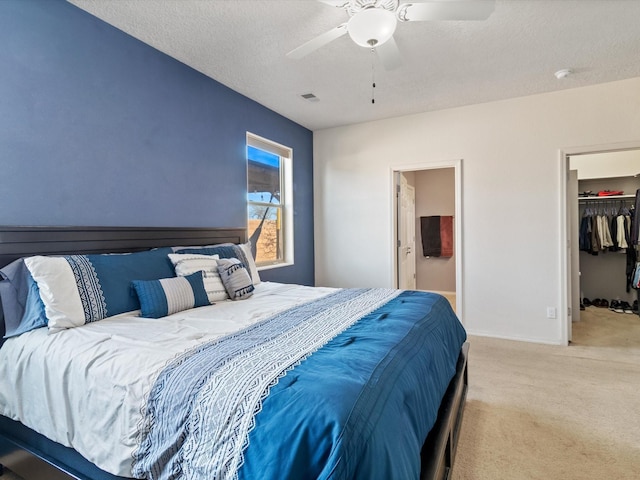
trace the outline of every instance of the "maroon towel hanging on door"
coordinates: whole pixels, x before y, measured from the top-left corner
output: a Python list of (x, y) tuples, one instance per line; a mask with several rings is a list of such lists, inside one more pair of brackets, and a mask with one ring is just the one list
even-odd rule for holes
[(453, 216), (440, 216), (440, 227), (441, 249), (441, 257), (453, 257)]

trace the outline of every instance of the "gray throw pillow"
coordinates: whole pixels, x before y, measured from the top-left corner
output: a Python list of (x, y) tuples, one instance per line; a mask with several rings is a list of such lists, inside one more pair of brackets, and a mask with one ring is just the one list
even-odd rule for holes
[(248, 298), (253, 294), (254, 288), (250, 275), (245, 265), (236, 258), (231, 258), (227, 259), (222, 259), (218, 260), (218, 271), (224, 286), (229, 296), (233, 300), (239, 300)]

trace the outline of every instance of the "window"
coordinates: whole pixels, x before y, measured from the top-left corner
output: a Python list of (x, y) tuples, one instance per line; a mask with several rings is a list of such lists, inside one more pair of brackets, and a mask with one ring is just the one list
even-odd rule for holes
[(248, 133), (247, 138), (248, 218), (248, 232), (258, 267), (274, 266), (293, 263), (293, 221), (291, 196), (292, 188), (292, 176), (291, 172), (292, 154), (291, 149)]

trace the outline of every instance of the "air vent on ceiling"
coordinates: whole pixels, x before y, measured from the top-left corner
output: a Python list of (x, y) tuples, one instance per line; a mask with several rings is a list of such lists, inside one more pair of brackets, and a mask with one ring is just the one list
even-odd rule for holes
[(320, 100), (312, 93), (308, 93), (306, 94), (302, 94), (301, 97), (311, 102), (317, 102)]

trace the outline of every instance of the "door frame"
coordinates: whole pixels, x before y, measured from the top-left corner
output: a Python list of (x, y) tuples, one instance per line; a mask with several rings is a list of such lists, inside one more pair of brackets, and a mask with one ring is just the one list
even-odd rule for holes
[(559, 229), (560, 235), (560, 316), (560, 340), (562, 345), (569, 345), (571, 334), (571, 326), (572, 317), (569, 312), (572, 301), (571, 282), (571, 249), (579, 247), (570, 244), (569, 206), (567, 195), (570, 163), (569, 156), (583, 154), (594, 154), (628, 150), (635, 150), (640, 149), (640, 140), (638, 141), (576, 147), (567, 147), (559, 149), (558, 153), (559, 157), (560, 179), (559, 185), (560, 201)]
[(463, 223), (462, 167), (463, 163), (462, 159), (455, 159), (436, 162), (423, 162), (391, 167), (389, 176), (391, 185), (391, 230), (392, 234), (391, 243), (391, 262), (392, 266), (390, 283), (394, 288), (398, 288), (398, 252), (397, 245), (398, 239), (397, 216), (396, 173), (402, 173), (447, 168), (454, 168), (455, 207), (454, 222), (455, 239), (454, 244), (456, 260), (456, 313), (464, 326), (464, 311), (463, 280), (464, 264), (462, 227)]

